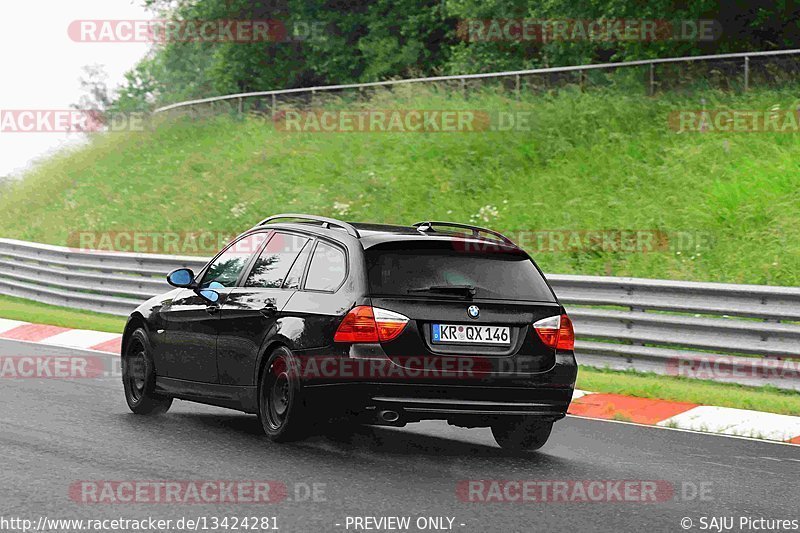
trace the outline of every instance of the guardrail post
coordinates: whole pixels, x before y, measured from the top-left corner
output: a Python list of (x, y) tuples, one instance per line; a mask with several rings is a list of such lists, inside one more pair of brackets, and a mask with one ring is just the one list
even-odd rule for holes
[(577, 71), (579, 72), (579, 85), (581, 92), (585, 92), (585, 75), (584, 70), (580, 69), (582, 70)]
[(747, 92), (749, 88), (749, 56), (745, 56), (744, 61), (744, 91)]
[(655, 91), (655, 67), (654, 63), (649, 63), (649, 96), (653, 96)]
[(519, 73), (515, 77), (515, 88), (516, 98), (520, 100), (520, 82), (521, 82)]
[(238, 114), (241, 116), (243, 113), (243, 98), (240, 97), (238, 100)]
[(271, 98), (271, 115), (273, 119), (275, 118), (276, 114), (276, 95), (272, 93)]

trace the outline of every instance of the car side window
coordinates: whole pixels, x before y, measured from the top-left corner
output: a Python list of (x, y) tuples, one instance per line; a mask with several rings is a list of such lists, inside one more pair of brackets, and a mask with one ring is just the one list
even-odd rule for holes
[(256, 261), (245, 283), (245, 287), (270, 288), (281, 288), (292, 266), (300, 253), (310, 239), (306, 237), (279, 232), (274, 234)]
[(259, 232), (247, 236), (237, 241), (216, 258), (206, 271), (200, 284), (202, 288), (234, 287), (243, 269), (250, 259), (260, 248), (268, 234), (263, 232)]
[(290, 289), (299, 289), (306, 266), (314, 244), (310, 240), (304, 245), (303, 249), (295, 261), (284, 281), (283, 288)]
[(336, 291), (340, 287), (346, 276), (347, 269), (346, 260), (346, 256), (343, 250), (338, 247), (323, 242), (319, 242), (316, 247), (312, 256), (306, 281), (305, 288), (309, 290), (332, 292)]

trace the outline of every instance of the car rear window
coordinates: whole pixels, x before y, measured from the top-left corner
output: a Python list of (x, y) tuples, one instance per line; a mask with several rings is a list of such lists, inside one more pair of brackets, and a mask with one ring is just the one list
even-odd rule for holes
[(473, 254), (455, 250), (392, 250), (370, 249), (366, 253), (370, 291), (372, 295), (405, 296), (437, 296), (436, 291), (424, 292), (429, 287), (470, 286), (475, 288), (475, 298), (542, 301), (553, 302), (554, 298), (542, 276), (531, 260), (523, 255), (510, 253)]

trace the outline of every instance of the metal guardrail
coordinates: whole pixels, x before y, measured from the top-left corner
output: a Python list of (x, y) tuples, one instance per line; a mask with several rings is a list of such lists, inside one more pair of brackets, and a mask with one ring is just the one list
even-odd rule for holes
[(567, 307), (577, 330), (576, 352), (582, 365), (652, 372), (751, 385), (769, 384), (779, 388), (800, 390), (800, 287), (786, 287), (677, 281), (633, 278), (565, 275), (547, 275), (561, 302)]
[(206, 263), (202, 258), (149, 254), (95, 252), (78, 251), (68, 248), (0, 238), (0, 289), (5, 294), (49, 304), (116, 315), (127, 315), (143, 301), (170, 288), (165, 279), (165, 275), (174, 268), (185, 267), (198, 269)]
[(695, 62), (700, 61), (742, 59), (743, 88), (749, 88), (750, 66), (751, 58), (795, 55), (800, 54), (800, 49), (780, 50), (677, 57), (582, 65), (499, 72), (414, 78), (352, 84), (344, 84), (241, 93), (184, 101), (160, 107), (154, 110), (155, 114), (186, 107), (238, 99), (240, 113), (243, 108), (243, 100), (249, 98), (272, 97), (272, 110), (275, 111), (275, 97), (282, 95), (297, 94), (377, 87), (387, 87), (406, 84), (458, 81), (464, 83), (469, 80), (516, 77), (516, 87), (520, 88), (520, 78), (524, 76), (559, 73), (576, 72), (582, 75), (586, 71), (649, 66), (649, 94), (655, 94), (655, 66), (660, 64)]
[[(578, 339), (576, 349), (580, 363), (591, 366), (638, 370), (748, 384), (771, 384), (781, 388), (800, 390), (800, 288), (689, 282), (630, 278), (565, 275), (548, 275), (551, 284), (573, 319)], [(86, 252), (60, 247), (0, 238), (0, 289), (2, 293), (50, 304), (126, 316), (143, 300), (170, 289), (165, 280), (166, 273), (175, 268), (188, 267), (198, 271), (206, 261), (196, 257), (128, 253)]]

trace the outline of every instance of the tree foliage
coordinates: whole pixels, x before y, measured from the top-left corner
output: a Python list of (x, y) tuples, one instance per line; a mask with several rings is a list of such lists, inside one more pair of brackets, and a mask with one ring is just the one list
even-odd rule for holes
[[(285, 38), (267, 42), (170, 42), (156, 44), (148, 57), (130, 71), (112, 107), (127, 110), (192, 98), (238, 92), (327, 84), (360, 82), (412, 76), (478, 72), (709, 53), (785, 48), (797, 45), (800, 38), (800, 7), (784, 0), (735, 0), (721, 3), (708, 0), (588, 0), (580, 3), (570, 0), (312, 0), (144, 0), (160, 17), (172, 20), (278, 20), (286, 31)], [(669, 39), (643, 40), (559, 40), (548, 42), (537, 40), (468, 40), (459, 29), (467, 21), (476, 19), (595, 20), (629, 19), (670, 21), (707, 19), (716, 21), (722, 33), (712, 41)]]

